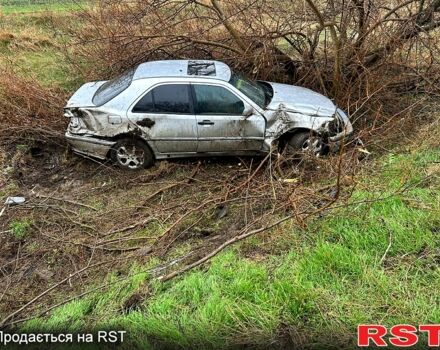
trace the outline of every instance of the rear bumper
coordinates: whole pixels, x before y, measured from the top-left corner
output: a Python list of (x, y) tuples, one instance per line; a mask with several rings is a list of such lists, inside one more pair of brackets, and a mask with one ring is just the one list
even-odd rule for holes
[(98, 158), (103, 160), (107, 158), (107, 155), (110, 149), (116, 142), (112, 141), (104, 140), (91, 136), (78, 135), (74, 135), (66, 131), (65, 136), (67, 141), (71, 147), (73, 151), (80, 154)]

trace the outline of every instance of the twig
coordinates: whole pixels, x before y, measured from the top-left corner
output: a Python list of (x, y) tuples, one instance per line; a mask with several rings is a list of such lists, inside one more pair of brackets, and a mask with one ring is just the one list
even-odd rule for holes
[(389, 239), (389, 243), (382, 257), (379, 262), (379, 265), (381, 265), (385, 259), (391, 247), (392, 243), (392, 233), (390, 230)]
[(220, 246), (207, 255), (193, 263), (188, 265), (185, 267), (177, 271), (175, 271), (167, 275), (161, 276), (158, 279), (163, 282), (167, 281), (189, 270), (202, 264), (210, 259), (215, 256), (227, 247), (233, 244), (246, 238), (256, 234), (270, 229), (292, 218), (294, 215), (289, 215), (271, 224), (263, 227), (252, 231), (247, 232), (243, 234), (236, 236), (220, 245)]
[(97, 242), (95, 246), (97, 247), (99, 246), (106, 245), (114, 243), (117, 243), (125, 241), (142, 240), (150, 240), (155, 239), (158, 237), (142, 236), (140, 237), (120, 237), (108, 240), (102, 241)]
[(270, 151), (265, 158), (261, 161), (257, 168), (253, 173), (252, 175), (247, 178), (244, 182), (234, 189), (236, 191), (247, 185), (255, 176), (269, 158), (271, 154)]
[(150, 217), (142, 221), (125, 227), (120, 229), (115, 229), (108, 232), (101, 236), (103, 236), (103, 237), (111, 235), (118, 233), (121, 233), (137, 227), (141, 225), (144, 225), (150, 222), (155, 219)]
[(159, 194), (165, 191), (173, 188), (179, 185), (184, 185), (187, 183), (183, 182), (178, 182), (164, 187), (158, 190), (152, 194), (143, 201), (143, 203), (147, 203), (148, 201), (152, 199)]
[(180, 185), (184, 185), (188, 184), (195, 179), (194, 178), (194, 177), (197, 173), (200, 167), (201, 163), (199, 162), (196, 167), (193, 171), (191, 175), (184, 181), (181, 181), (177, 183), (171, 184), (160, 189), (155, 192), (148, 197), (143, 201), (143, 203), (147, 203), (147, 202), (155, 197), (159, 194), (163, 192), (171, 189)]
[(98, 210), (97, 208), (90, 206), (86, 204), (75, 201), (70, 200), (56, 197), (47, 196), (39, 194), (37, 194), (36, 197), (48, 199), (65, 202), (71, 204), (83, 207), (96, 211)]

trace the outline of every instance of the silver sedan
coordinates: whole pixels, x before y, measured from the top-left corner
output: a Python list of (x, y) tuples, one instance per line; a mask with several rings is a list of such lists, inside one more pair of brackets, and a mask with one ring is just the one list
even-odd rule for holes
[(310, 151), (317, 155), (325, 154), (329, 143), (347, 139), (354, 130), (346, 114), (327, 97), (306, 88), (264, 81), (253, 81), (233, 71), (226, 64), (216, 61), (184, 60), (169, 60), (144, 63), (112, 80), (86, 83), (77, 90), (67, 103), (63, 114), (70, 119), (66, 135), (67, 140), (76, 153), (103, 159), (109, 158), (119, 166), (129, 169), (138, 169), (151, 166), (156, 159), (197, 156), (240, 155), (257, 155), (267, 153), (276, 145), (296, 151)]

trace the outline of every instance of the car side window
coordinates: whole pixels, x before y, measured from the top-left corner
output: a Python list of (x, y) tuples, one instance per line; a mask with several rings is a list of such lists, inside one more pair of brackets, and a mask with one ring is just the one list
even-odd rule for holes
[(201, 115), (242, 115), (245, 107), (243, 101), (230, 91), (220, 86), (204, 85), (193, 85), (195, 98), (195, 113)]
[(142, 97), (134, 107), (132, 111), (135, 113), (163, 113), (190, 114), (190, 107), (189, 86), (184, 84), (168, 84), (166, 85), (162, 85), (155, 88)]
[(132, 112), (137, 113), (153, 113), (155, 112), (153, 100), (153, 91), (150, 91), (140, 99), (133, 109)]

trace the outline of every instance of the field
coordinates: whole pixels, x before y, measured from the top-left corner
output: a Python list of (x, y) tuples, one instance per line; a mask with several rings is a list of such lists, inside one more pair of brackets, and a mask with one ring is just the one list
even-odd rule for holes
[[(426, 99), (421, 93), (411, 96), (417, 108), (409, 110), (410, 126), (403, 121), (395, 126), (396, 134), (370, 141), (366, 147), (350, 145), (340, 153), (325, 158), (285, 161), (279, 158), (249, 158), (201, 159), (158, 162), (153, 168), (134, 173), (124, 172), (106, 163), (78, 157), (69, 151), (63, 139), (63, 102), (92, 74), (102, 74), (86, 61), (74, 60), (79, 49), (58, 28), (59, 23), (73, 21), (76, 11), (85, 6), (83, 2), (54, 2), (34, 4), (28, 1), (1, 1), (0, 73), (20, 87), (32, 84), (43, 94), (37, 109), (47, 111), (27, 132), (5, 136), (0, 145), (0, 199), (3, 203), (9, 195), (26, 197), (24, 205), (7, 207), (0, 217), (0, 329), (18, 332), (96, 332), (103, 329), (126, 330), (128, 335), (120, 347), (126, 349), (180, 348), (209, 349), (262, 348), (351, 349), (355, 347), (357, 325), (375, 323), (386, 325), (440, 323), (440, 146), (440, 115), (437, 98)], [(245, 239), (233, 243), (233, 238), (253, 230), (257, 231)], [(8, 85), (0, 88), (0, 99), (8, 99)], [(213, 257), (192, 268), (186, 268), (211, 253)], [(15, 120), (9, 111), (2, 111), (5, 121)], [(23, 97), (29, 109), (34, 108), (32, 98)], [(47, 125), (50, 132), (37, 133)], [(11, 130), (21, 126), (10, 123)]]
[(66, 0), (59, 1), (57, 0), (42, 0), (38, 1), (20, 0), (3, 0), (0, 4), (2, 13), (6, 15), (26, 14), (33, 13), (52, 11), (60, 12), (67, 11), (73, 11), (84, 6), (85, 2), (84, 1)]

